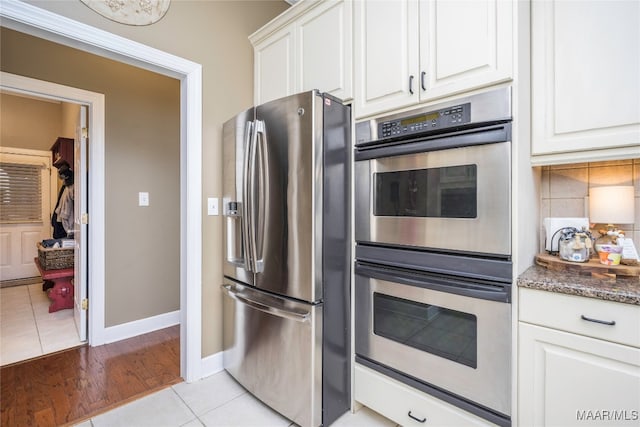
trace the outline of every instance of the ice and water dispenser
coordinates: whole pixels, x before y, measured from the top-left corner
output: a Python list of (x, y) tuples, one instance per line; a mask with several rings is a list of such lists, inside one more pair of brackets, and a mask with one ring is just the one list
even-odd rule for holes
[(226, 258), (228, 262), (235, 264), (244, 264), (244, 259), (242, 235), (242, 214), (240, 202), (230, 201), (224, 203), (224, 215), (226, 219)]

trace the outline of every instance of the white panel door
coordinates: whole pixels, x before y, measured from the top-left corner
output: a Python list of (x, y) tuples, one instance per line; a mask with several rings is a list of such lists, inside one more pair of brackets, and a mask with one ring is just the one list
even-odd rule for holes
[[(636, 425), (640, 411), (640, 349), (519, 322), (519, 419), (517, 424), (521, 426), (584, 426), (588, 424), (602, 426)], [(602, 418), (602, 411), (608, 411), (613, 417)]]
[[(606, 150), (619, 150), (618, 158), (637, 157), (640, 152), (640, 2), (595, 0), (589, 1), (545, 1), (537, 0), (532, 2), (532, 155), (575, 153), (584, 161), (607, 160)], [(576, 155), (569, 154), (555, 163), (565, 160), (576, 162)], [(590, 159), (584, 156), (590, 150), (594, 154)]]
[(351, 85), (352, 77), (352, 31), (351, 2), (340, 1), (336, 2), (331, 1), (322, 4), (303, 16), (297, 26), (299, 80), (298, 91), (302, 92), (314, 89), (331, 94), (343, 100), (347, 100), (353, 98)]
[(354, 3), (355, 93), (356, 117), (361, 117), (410, 105), (418, 101), (418, 3), (414, 0), (382, 0), (378, 1), (358, 1)]
[(88, 284), (87, 277), (87, 187), (87, 107), (83, 105), (80, 108), (74, 143), (74, 236), (75, 243), (74, 258), (74, 319), (80, 340), (84, 342), (87, 338), (87, 310), (83, 303), (87, 298), (87, 288)]
[(294, 59), (293, 57), (295, 50), (292, 25), (275, 33), (271, 36), (254, 47), (255, 74), (254, 78), (255, 98), (255, 106), (269, 101), (293, 94), (295, 89), (295, 76)]
[(499, 0), (421, 0), (420, 5), (420, 100), (429, 100), (511, 79), (513, 56), (512, 2)]
[[(40, 276), (33, 259), (37, 256), (37, 243), (42, 240), (51, 237), (50, 217), (51, 211), (51, 179), (50, 175), (51, 165), (51, 154), (47, 151), (3, 149), (0, 155), (0, 163), (27, 165), (31, 165), (39, 171), (40, 178), (41, 200), (39, 200), (41, 210), (39, 219), (25, 222), (0, 222), (0, 281)], [(8, 178), (6, 170), (0, 167), (0, 179)], [(2, 204), (6, 202), (3, 194)]]

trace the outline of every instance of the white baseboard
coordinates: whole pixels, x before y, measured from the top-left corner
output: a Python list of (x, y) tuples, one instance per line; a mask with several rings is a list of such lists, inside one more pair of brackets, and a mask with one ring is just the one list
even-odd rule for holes
[(219, 372), (223, 370), (223, 352), (219, 352), (212, 355), (202, 358), (201, 365), (201, 370), (202, 378), (204, 378)]
[(180, 323), (180, 310), (162, 314), (106, 328), (104, 330), (103, 343), (109, 343), (133, 337), (168, 327), (176, 325)]

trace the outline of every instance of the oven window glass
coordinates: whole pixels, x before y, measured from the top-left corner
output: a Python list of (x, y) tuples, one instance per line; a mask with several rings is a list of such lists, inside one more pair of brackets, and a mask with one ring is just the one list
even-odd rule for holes
[(379, 173), (375, 174), (375, 191), (374, 216), (380, 216), (437, 217), (448, 218), (477, 218), (477, 164), (455, 166)]
[(398, 298), (374, 292), (374, 330), (375, 334), (435, 355), (475, 368), (477, 367), (477, 319), (474, 315), (441, 307)]

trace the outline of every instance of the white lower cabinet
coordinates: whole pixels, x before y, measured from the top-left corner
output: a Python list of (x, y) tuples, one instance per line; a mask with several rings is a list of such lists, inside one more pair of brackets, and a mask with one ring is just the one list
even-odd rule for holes
[[(518, 363), (518, 426), (636, 426), (640, 424), (640, 348), (636, 347), (638, 331), (640, 327), (640, 306), (603, 301), (591, 298), (563, 295), (537, 290), (520, 289), (520, 309)], [(612, 339), (605, 339), (609, 333)]]
[(635, 426), (639, 424), (640, 396), (640, 349), (621, 345), (552, 329), (521, 323), (520, 329), (519, 419), (519, 426), (550, 426), (621, 425), (625, 422)]
[(485, 426), (494, 425), (485, 420), (406, 385), (361, 365), (355, 364), (355, 400), (399, 424), (405, 426)]

